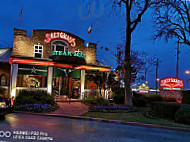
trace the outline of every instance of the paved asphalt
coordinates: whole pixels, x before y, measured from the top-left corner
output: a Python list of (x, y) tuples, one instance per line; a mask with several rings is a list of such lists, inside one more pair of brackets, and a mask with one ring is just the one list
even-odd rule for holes
[(143, 127), (126, 125), (93, 121), (81, 120), (57, 117), (41, 116), (15, 113), (6, 115), (5, 119), (0, 121), (0, 142), (4, 141), (9, 142), (9, 141), (20, 142), (28, 142), (32, 141), (39, 142), (37, 141), (51, 142), (49, 141), (56, 142), (190, 142), (190, 132), (185, 132), (181, 131), (152, 128)]

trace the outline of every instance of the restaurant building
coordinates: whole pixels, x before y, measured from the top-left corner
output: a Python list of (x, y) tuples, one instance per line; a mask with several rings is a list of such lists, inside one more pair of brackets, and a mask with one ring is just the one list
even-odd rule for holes
[[(88, 79), (88, 75), (95, 72), (102, 73), (109, 75), (110, 71), (110, 67), (104, 65), (97, 61), (96, 56), (96, 47), (97, 45), (93, 43), (88, 43), (85, 47), (85, 41), (81, 38), (73, 34), (64, 31), (56, 30), (45, 30), (43, 29), (33, 30), (31, 36), (27, 36), (27, 31), (20, 29), (14, 29), (14, 33), (13, 48), (8, 52), (9, 56), (3, 55), (9, 58), (9, 62), (5, 62), (1, 61), (0, 75), (2, 84), (2, 79), (5, 73), (6, 75), (6, 85), (4, 82), (3, 86), (8, 88), (9, 93), (11, 97), (16, 97), (19, 91), (24, 89), (31, 90), (44, 90), (51, 94), (55, 94), (60, 97), (70, 98), (79, 100), (84, 99), (88, 95), (96, 95), (98, 88), (96, 84), (92, 80)], [(107, 90), (104, 94), (104, 98), (108, 98)], [(0, 60), (2, 57), (0, 55)], [(1, 83), (0, 87), (2, 87)]]

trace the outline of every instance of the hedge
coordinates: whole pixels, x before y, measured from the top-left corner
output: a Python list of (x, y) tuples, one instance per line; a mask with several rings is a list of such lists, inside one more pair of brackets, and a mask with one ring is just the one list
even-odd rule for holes
[(190, 90), (184, 90), (186, 91), (182, 91), (182, 97), (183, 95), (182, 99), (182, 103), (186, 104), (190, 104)]
[(175, 116), (175, 122), (179, 123), (188, 124), (190, 125), (190, 105), (184, 105), (182, 106), (181, 107), (176, 113)]
[(181, 104), (177, 103), (161, 102), (154, 102), (153, 104), (152, 102), (151, 109), (152, 113), (159, 117), (164, 118), (171, 119), (169, 120), (174, 120), (175, 118), (175, 114), (179, 109), (181, 106)]

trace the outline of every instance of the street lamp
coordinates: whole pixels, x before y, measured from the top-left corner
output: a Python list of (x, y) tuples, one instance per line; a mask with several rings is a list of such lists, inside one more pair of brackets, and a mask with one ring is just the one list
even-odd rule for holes
[[(185, 74), (189, 75), (190, 74), (190, 70), (186, 70), (185, 73)], [(186, 83), (187, 83), (187, 90), (188, 88), (189, 78)]]
[(186, 74), (190, 74), (190, 70), (186, 70), (185, 73)]

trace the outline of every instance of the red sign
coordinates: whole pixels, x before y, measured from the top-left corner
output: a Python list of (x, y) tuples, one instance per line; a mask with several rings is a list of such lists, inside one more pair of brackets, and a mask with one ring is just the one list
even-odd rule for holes
[(50, 40), (57, 39), (62, 39), (68, 42), (71, 46), (71, 47), (75, 47), (76, 45), (75, 39), (76, 41), (76, 39), (67, 34), (63, 32), (51, 32), (53, 33), (48, 33), (45, 35), (46, 39), (44, 39), (45, 44), (46, 43), (50, 43), (52, 41)]
[(184, 84), (183, 80), (177, 78), (171, 77), (167, 78), (165, 78), (160, 80), (160, 90), (172, 90), (170, 91), (175, 90), (183, 90), (184, 86)]

